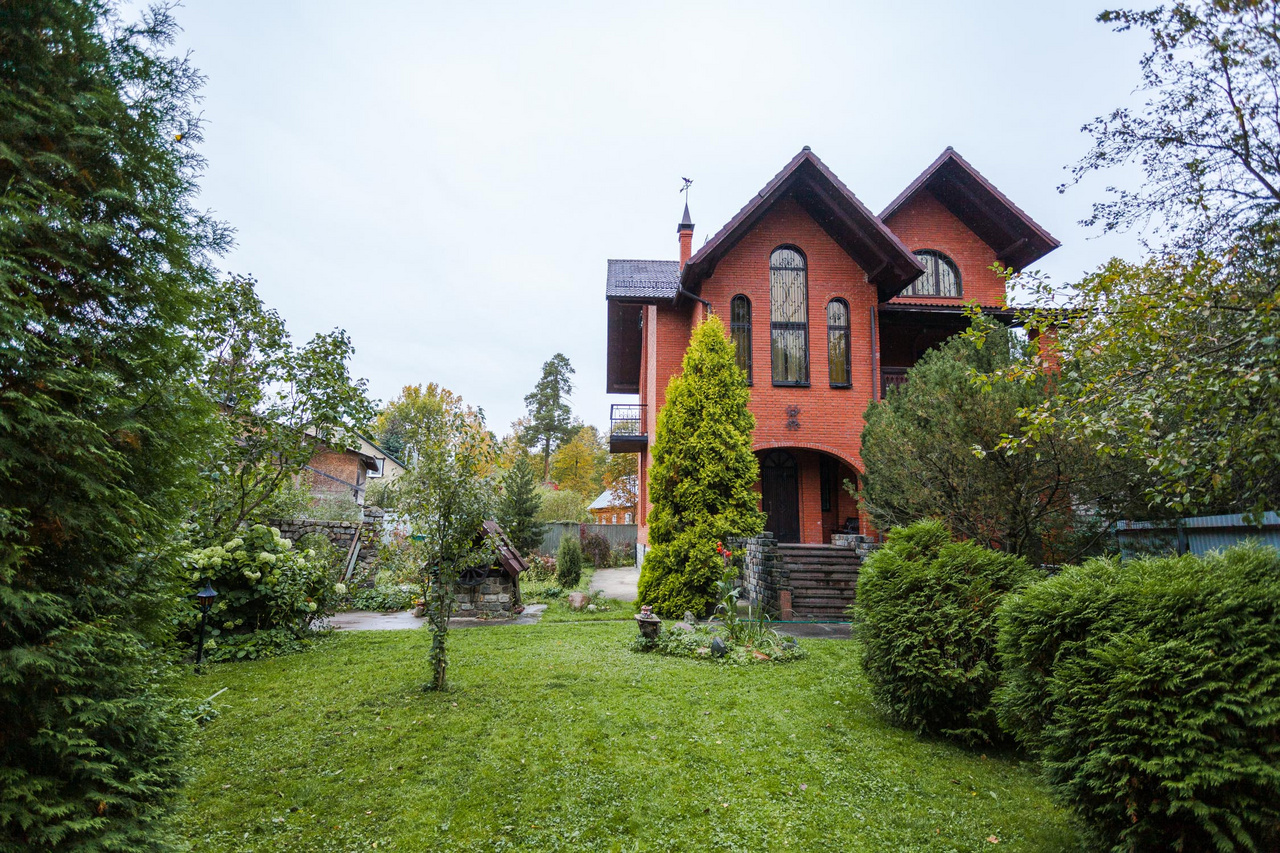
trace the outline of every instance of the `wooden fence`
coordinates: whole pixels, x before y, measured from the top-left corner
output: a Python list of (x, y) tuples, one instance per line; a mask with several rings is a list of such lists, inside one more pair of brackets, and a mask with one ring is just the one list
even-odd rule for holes
[(616, 550), (623, 547), (635, 548), (637, 533), (637, 525), (588, 523), (584, 524), (569, 522), (554, 522), (547, 525), (547, 531), (539, 548), (539, 552), (546, 555), (554, 555), (565, 535), (580, 539), (580, 532), (602, 535), (609, 541), (611, 549)]

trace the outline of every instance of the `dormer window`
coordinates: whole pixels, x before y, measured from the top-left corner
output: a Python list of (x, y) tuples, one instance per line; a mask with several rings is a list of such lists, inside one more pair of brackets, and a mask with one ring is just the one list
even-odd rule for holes
[(925, 273), (899, 294), (905, 296), (918, 296), (956, 298), (962, 297), (961, 278), (958, 269), (948, 256), (935, 250), (922, 250), (914, 253), (925, 269)]
[(771, 350), (773, 385), (807, 386), (809, 381), (808, 364), (808, 322), (806, 262), (799, 250), (791, 247), (781, 247), (772, 252), (770, 268)]

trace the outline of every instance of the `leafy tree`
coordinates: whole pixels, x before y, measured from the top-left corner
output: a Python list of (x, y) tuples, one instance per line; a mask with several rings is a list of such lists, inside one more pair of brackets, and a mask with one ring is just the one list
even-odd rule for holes
[(521, 417), (512, 423), (510, 432), (498, 442), (498, 467), (505, 471), (511, 471), (521, 457), (530, 458), (531, 454), (523, 437), (530, 420), (526, 417)]
[(172, 850), (178, 846), (166, 817), (180, 774), (179, 753), (185, 733), (164, 676), (180, 580), (175, 540), (194, 494), (213, 411), (195, 386), (200, 354), (191, 341), (190, 322), (214, 276), (207, 259), (227, 246), (227, 231), (193, 207), (202, 160), (192, 146), (200, 137), (193, 106), (201, 79), (185, 58), (167, 56), (177, 26), (164, 7), (151, 9), (137, 25), (123, 22), (104, 1), (12, 0), (0, 12), (0, 295), (0, 484), (0, 850)]
[(491, 565), (496, 555), (493, 545), (483, 537), (483, 522), (493, 517), (498, 501), (498, 486), (492, 475), (496, 447), (479, 411), (463, 405), (461, 399), (447, 390), (428, 385), (404, 430), (406, 456), (410, 466), (401, 479), (400, 506), (406, 513), (413, 529), (415, 554), (425, 569), (423, 592), (432, 639), (430, 654), (431, 689), (444, 690), (447, 686), (447, 631), (454, 604), (454, 588), (459, 575), (468, 568)]
[(535, 517), (542, 522), (570, 521), (581, 522), (588, 522), (592, 520), (587, 508), (593, 499), (571, 489), (543, 489), (541, 506)]
[(1146, 30), (1152, 47), (1142, 58), (1139, 91), (1146, 96), (1142, 107), (1117, 109), (1083, 127), (1093, 138), (1093, 149), (1073, 168), (1076, 182), (1097, 171), (1124, 164), (1138, 164), (1145, 174), (1145, 183), (1134, 191), (1112, 187), (1110, 199), (1096, 204), (1086, 225), (1097, 225), (1108, 231), (1145, 225), (1188, 246), (1230, 247), (1234, 237), (1261, 222), (1274, 220), (1280, 208), (1280, 125), (1275, 119), (1280, 81), (1280, 16), (1275, 2), (1215, 2), (1211, 0), (1181, 0), (1149, 10), (1108, 10), (1098, 16), (1100, 22), (1112, 24), (1117, 31)]
[(606, 463), (603, 478), (605, 487), (613, 493), (621, 503), (632, 506), (638, 506), (639, 494), (639, 455), (632, 453), (610, 454)]
[(763, 518), (753, 486), (758, 478), (758, 461), (750, 449), (755, 420), (748, 409), (749, 393), (744, 372), (736, 365), (733, 347), (719, 318), (713, 315), (694, 331), (684, 357), (681, 373), (670, 381), (665, 403), (658, 416), (649, 487), (653, 507), (648, 518), (651, 548), (643, 563), (637, 600), (665, 616), (677, 617), (687, 610), (699, 614), (709, 612), (715, 601), (715, 586), (724, 569), (716, 545), (730, 538), (755, 536), (763, 529)]
[(344, 330), (315, 335), (305, 347), (295, 347), (278, 312), (266, 308), (257, 295), (253, 278), (235, 276), (213, 288), (197, 325), (197, 339), (207, 354), (201, 384), (220, 408), (220, 436), (206, 471), (211, 487), (195, 513), (205, 539), (222, 540), (250, 520), (262, 520), (273, 514), (274, 502), (302, 472), (320, 447), (347, 448), (354, 428), (360, 429), (374, 416), (363, 379), (352, 381), (347, 368), (354, 349)]
[(377, 414), (372, 429), (380, 445), (399, 459), (403, 459), (407, 451), (408, 433), (425, 419), (429, 419), (440, 407), (461, 406), (461, 398), (431, 382), (425, 388), (421, 385), (404, 386), (399, 397), (387, 403)]
[[(930, 351), (910, 370), (908, 384), (867, 407), (861, 454), (865, 468), (861, 498), (878, 529), (904, 527), (925, 518), (938, 518), (961, 537), (1025, 557), (1034, 562), (1069, 562), (1095, 548), (1117, 515), (1130, 515), (1127, 499), (1132, 481), (1123, 477), (1124, 466), (1106, 463), (1089, 450), (1046, 429), (1034, 447), (1018, 453), (1002, 446), (1002, 438), (1020, 429), (1020, 413), (1043, 402), (1053, 392), (1035, 358), (1034, 347), (1024, 346), (1004, 328), (980, 316), (971, 335), (951, 340)], [(1030, 379), (1009, 378), (1000, 372), (1015, 364), (1024, 366)], [(994, 375), (980, 386), (973, 384), (973, 371)]]
[(572, 376), (575, 372), (568, 359), (562, 354), (558, 353), (543, 365), (542, 375), (532, 392), (525, 397), (529, 422), (522, 435), (528, 447), (541, 447), (543, 462), (543, 480), (550, 479), (552, 451), (573, 436), (575, 429), (568, 400), (573, 390)]
[(572, 439), (558, 448), (552, 458), (551, 472), (553, 481), (560, 486), (582, 494), (593, 500), (603, 489), (603, 474), (608, 455), (607, 445), (596, 428), (591, 426), (583, 426), (578, 428)]
[[(1061, 430), (1090, 445), (1146, 466), (1155, 476), (1144, 497), (1162, 513), (1258, 511), (1280, 508), (1280, 227), (1280, 123), (1280, 21), (1275, 3), (1178, 2), (1149, 11), (1109, 11), (1099, 18), (1122, 29), (1143, 28), (1150, 34), (1151, 49), (1142, 60), (1143, 107), (1119, 110), (1088, 125), (1095, 147), (1076, 168), (1077, 178), (1114, 165), (1137, 163), (1145, 173), (1144, 185), (1096, 205), (1090, 222), (1108, 230), (1139, 224), (1168, 240), (1141, 263), (1114, 261), (1067, 289), (1037, 276), (1023, 278), (1042, 306), (1068, 303), (1074, 312), (1060, 328), (1061, 392), (1033, 408), (1025, 429), (1005, 443), (1012, 448), (1036, 443), (1048, 430)], [(1036, 311), (1027, 318), (1032, 328), (1049, 329), (1063, 318), (1053, 311)]]
[(519, 552), (525, 554), (534, 552), (542, 542), (547, 528), (536, 518), (543, 502), (538, 490), (535, 475), (527, 454), (521, 453), (516, 459), (514, 465), (503, 479), (503, 493), (498, 512), (498, 521)]

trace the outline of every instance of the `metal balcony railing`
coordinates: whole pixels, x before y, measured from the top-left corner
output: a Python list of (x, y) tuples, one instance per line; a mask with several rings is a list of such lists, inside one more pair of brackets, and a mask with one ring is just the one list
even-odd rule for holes
[(611, 406), (610, 423), (610, 452), (636, 452), (647, 446), (646, 406), (635, 404), (615, 404)]

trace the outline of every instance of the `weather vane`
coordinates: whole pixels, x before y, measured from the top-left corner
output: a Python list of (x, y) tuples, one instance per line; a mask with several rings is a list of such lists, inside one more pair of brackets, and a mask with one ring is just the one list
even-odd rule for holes
[(686, 195), (686, 204), (688, 201), (688, 193), (693, 180), (686, 177), (682, 177), (683, 185), (679, 192)]

